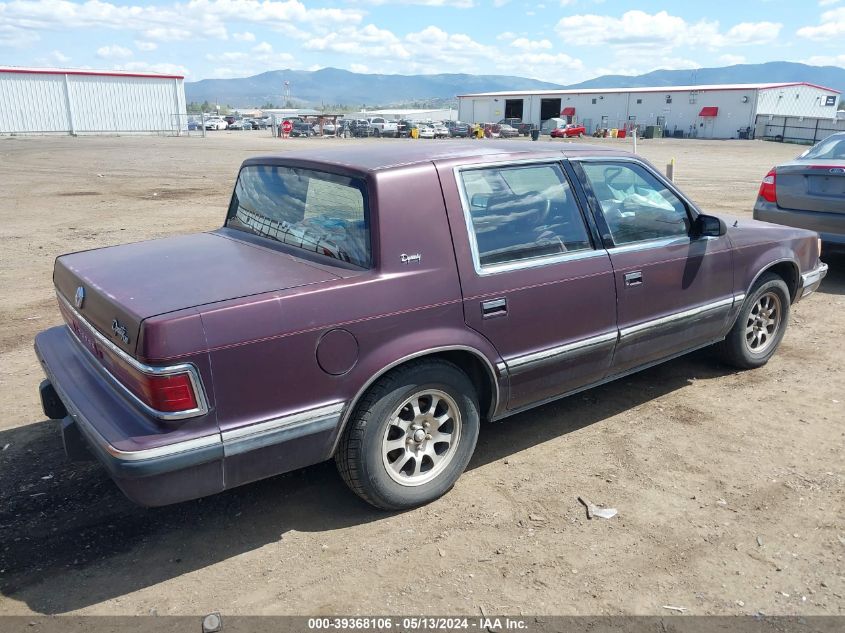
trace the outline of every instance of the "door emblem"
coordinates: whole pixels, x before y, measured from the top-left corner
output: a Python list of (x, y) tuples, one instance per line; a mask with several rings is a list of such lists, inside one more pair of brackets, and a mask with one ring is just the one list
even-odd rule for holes
[(400, 255), (400, 260), (403, 264), (418, 263), (421, 261), (421, 254), (418, 253), (414, 254), (406, 254), (404, 253)]
[(115, 336), (119, 338), (123, 343), (128, 345), (130, 341), (126, 327), (120, 324), (118, 320), (114, 319), (112, 322), (112, 330)]
[(74, 301), (75, 305), (77, 309), (81, 309), (84, 303), (85, 295), (84, 287), (79, 286), (76, 290)]

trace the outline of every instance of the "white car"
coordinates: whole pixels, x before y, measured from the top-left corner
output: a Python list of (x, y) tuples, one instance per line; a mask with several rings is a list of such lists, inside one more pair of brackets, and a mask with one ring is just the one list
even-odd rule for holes
[(445, 138), (449, 137), (449, 128), (444, 125), (445, 124), (440, 123), (436, 123), (433, 127), (434, 133), (434, 138)]
[(206, 119), (205, 126), (206, 130), (224, 130), (228, 128), (228, 123), (224, 119), (220, 118), (210, 118)]
[(426, 138), (435, 139), (435, 132), (434, 128), (428, 125), (420, 125), (419, 130), (419, 138)]

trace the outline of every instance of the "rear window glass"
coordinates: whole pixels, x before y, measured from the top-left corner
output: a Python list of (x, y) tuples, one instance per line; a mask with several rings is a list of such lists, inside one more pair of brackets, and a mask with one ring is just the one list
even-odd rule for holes
[(279, 166), (252, 165), (244, 167), (239, 174), (226, 222), (227, 227), (245, 231), (318, 254), (365, 268), (370, 266), (371, 258), (369, 223), (364, 184), (360, 179), (307, 169)]
[(806, 159), (845, 159), (845, 136), (835, 135), (819, 143), (802, 156)]

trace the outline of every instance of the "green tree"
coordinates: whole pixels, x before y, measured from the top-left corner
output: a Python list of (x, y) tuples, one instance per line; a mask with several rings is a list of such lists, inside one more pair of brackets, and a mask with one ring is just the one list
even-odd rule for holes
[(269, 109), (276, 109), (276, 105), (269, 101), (266, 102), (260, 106), (260, 109), (264, 110)]

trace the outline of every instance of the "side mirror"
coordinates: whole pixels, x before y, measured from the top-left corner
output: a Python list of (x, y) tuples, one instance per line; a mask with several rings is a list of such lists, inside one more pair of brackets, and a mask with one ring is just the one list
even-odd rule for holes
[(727, 231), (727, 225), (723, 220), (717, 217), (702, 214), (697, 216), (693, 226), (693, 237), (717, 237), (725, 235)]

